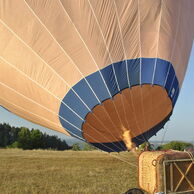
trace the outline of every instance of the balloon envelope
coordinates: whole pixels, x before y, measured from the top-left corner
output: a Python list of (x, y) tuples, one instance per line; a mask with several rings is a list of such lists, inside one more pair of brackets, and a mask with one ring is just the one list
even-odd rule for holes
[(69, 0), (60, 0), (56, 1), (50, 0), (20, 0), (16, 1), (10, 0), (0, 0), (0, 9), (0, 104), (12, 112), (30, 121), (90, 143), (103, 150), (110, 152), (127, 150), (144, 142), (154, 135), (165, 125), (172, 113), (183, 81), (192, 45), (194, 33), (194, 0), (188, 0), (97, 0), (79, 0), (75, 1)]

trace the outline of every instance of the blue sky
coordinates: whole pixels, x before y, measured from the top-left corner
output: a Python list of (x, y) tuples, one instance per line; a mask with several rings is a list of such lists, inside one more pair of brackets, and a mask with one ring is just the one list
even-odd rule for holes
[[(177, 102), (172, 116), (169, 122), (166, 124), (164, 129), (163, 129), (154, 137), (151, 139), (154, 140), (161, 141), (164, 136), (164, 140), (176, 140), (193, 141), (194, 139), (194, 44), (193, 46), (189, 62), (186, 76)], [(0, 107), (0, 121), (1, 123), (5, 122), (8, 123), (13, 126), (24, 126), (30, 128), (37, 128), (41, 130), (50, 134), (54, 134), (57, 135), (62, 138), (66, 138), (67, 140), (71, 140), (72, 138), (64, 135), (47, 129), (38, 125), (36, 125), (21, 118), (11, 113)]]

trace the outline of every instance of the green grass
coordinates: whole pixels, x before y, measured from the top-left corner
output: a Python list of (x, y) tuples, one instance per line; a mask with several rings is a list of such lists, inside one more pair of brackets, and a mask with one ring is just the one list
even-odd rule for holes
[[(10, 193), (19, 194), (25, 194), (36, 193), (42, 194), (47, 193), (56, 194), (60, 193), (67, 194), (85, 193), (90, 194), (121, 194), (125, 192), (130, 188), (137, 187), (137, 168), (121, 161), (107, 154), (97, 151), (47, 151), (41, 150), (29, 151), (25, 151), (17, 149), (0, 149), (0, 193), (6, 194)], [(137, 164), (137, 157), (135, 157), (133, 153), (123, 153), (119, 155), (115, 153), (115, 156), (124, 157), (129, 161), (129, 163)]]

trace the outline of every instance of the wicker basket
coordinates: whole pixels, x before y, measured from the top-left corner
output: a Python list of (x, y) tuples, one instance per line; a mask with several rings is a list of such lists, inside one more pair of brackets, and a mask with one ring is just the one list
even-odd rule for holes
[(187, 152), (165, 151), (147, 151), (142, 153), (139, 157), (139, 187), (150, 193), (160, 192), (169, 193), (194, 193), (194, 167), (193, 154)]

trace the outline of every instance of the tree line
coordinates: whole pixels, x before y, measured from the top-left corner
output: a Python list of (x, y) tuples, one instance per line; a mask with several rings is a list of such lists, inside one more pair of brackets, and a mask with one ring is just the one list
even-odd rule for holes
[[(71, 146), (68, 145), (65, 140), (62, 140), (56, 136), (43, 133), (40, 130), (36, 129), (29, 130), (28, 128), (24, 127), (15, 127), (5, 123), (1, 124), (0, 122), (0, 148), (15, 148), (30, 149), (28, 150), (35, 149), (45, 149), (62, 150), (66, 150), (71, 149), (76, 151), (80, 151), (82, 150), (86, 151), (95, 150), (96, 148), (89, 144), (85, 143), (80, 146), (80, 144), (76, 143)], [(161, 145), (157, 147), (157, 150), (166, 150), (170, 149), (182, 151), (188, 148), (194, 150), (194, 145), (190, 143), (186, 142), (177, 141), (173, 141), (166, 144)], [(145, 143), (140, 146), (140, 150), (144, 150), (147, 144)]]
[(153, 147), (155, 146), (151, 144), (147, 144), (147, 142), (144, 143), (139, 146), (140, 151), (141, 150), (145, 150), (146, 146), (150, 147), (149, 148), (149, 150), (154, 150), (152, 149), (156, 150), (154, 149), (159, 150), (171, 150), (169, 149), (181, 151), (187, 150), (189, 151), (194, 150), (194, 145), (192, 143), (180, 141), (171, 141), (165, 144), (160, 145), (156, 147)]
[(71, 149), (72, 147), (67, 144), (65, 140), (62, 140), (56, 136), (52, 135), (49, 135), (45, 133), (42, 133), (40, 130), (36, 129), (29, 130), (28, 128), (24, 127), (15, 127), (8, 125), (10, 124), (2, 123), (4, 124), (0, 124), (0, 148), (8, 148), (6, 147), (13, 148), (32, 149), (45, 149), (64, 150)]

